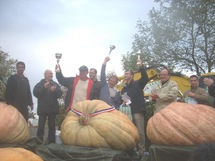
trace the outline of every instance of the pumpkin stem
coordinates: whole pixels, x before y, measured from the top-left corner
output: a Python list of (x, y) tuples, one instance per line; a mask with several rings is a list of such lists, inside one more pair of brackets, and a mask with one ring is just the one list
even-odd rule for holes
[(81, 115), (79, 118), (79, 123), (82, 125), (88, 125), (89, 117), (89, 115)]

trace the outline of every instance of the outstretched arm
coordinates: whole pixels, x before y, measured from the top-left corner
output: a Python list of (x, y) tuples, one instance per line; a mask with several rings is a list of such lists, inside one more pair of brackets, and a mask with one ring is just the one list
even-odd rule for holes
[(106, 63), (111, 59), (108, 57), (106, 57), (102, 65), (101, 72), (101, 77), (100, 75), (101, 82), (101, 86), (105, 86), (107, 84), (106, 77)]
[(143, 88), (145, 87), (149, 80), (148, 77), (146, 70), (142, 65), (139, 69), (141, 73), (141, 78), (139, 80), (139, 84), (140, 88), (144, 89)]

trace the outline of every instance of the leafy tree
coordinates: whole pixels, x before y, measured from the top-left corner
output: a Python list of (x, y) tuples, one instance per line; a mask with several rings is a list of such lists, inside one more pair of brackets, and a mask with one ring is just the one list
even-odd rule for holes
[(15, 59), (10, 58), (9, 54), (7, 53), (6, 53), (0, 49), (0, 69), (1, 77), (3, 77), (7, 79), (9, 76), (15, 72), (16, 72), (15, 66), (17, 62), (17, 60)]
[(140, 19), (137, 23), (138, 32), (134, 34), (133, 51), (123, 57), (123, 63), (124, 69), (129, 68), (133, 69), (130, 62), (134, 60), (135, 55), (132, 53), (136, 53), (140, 49), (141, 51), (141, 58), (145, 61), (147, 65), (152, 66), (154, 65), (163, 64), (173, 69), (177, 69), (179, 71), (190, 71), (195, 72), (199, 75), (203, 73), (212, 72), (215, 68), (215, 21), (215, 4), (213, 0), (204, 1), (200, 0), (188, 0), (190, 1), (182, 0), (156, 0), (154, 1), (160, 4), (160, 8), (158, 9), (153, 8), (149, 13), (150, 23), (144, 22), (143, 23)]
[(6, 81), (9, 76), (15, 72), (15, 65), (17, 61), (17, 60), (12, 59), (10, 58), (8, 53), (6, 53), (0, 49), (0, 101), (4, 101), (5, 97), (5, 91)]

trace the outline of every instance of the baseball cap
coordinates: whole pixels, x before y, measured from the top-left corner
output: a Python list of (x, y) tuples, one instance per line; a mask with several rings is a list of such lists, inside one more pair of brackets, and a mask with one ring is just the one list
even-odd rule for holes
[(88, 71), (88, 68), (84, 65), (80, 67), (79, 70), (80, 71)]

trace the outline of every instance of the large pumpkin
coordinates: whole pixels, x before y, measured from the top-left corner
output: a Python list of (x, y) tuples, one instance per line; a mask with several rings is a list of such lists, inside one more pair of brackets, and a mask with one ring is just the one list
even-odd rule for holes
[(160, 111), (150, 118), (147, 124), (147, 135), (151, 142), (155, 144), (179, 145), (194, 145), (202, 143), (209, 141), (215, 141), (215, 109), (209, 106), (198, 104), (194, 105), (185, 103), (175, 102), (169, 105)]
[(39, 156), (30, 151), (23, 148), (0, 148), (0, 160), (3, 161), (43, 161)]
[(78, 103), (73, 107), (73, 111), (69, 111), (66, 116), (61, 126), (61, 138), (65, 145), (66, 144), (80, 146), (100, 148), (105, 148), (123, 150), (130, 150), (134, 148), (136, 144), (139, 140), (139, 135), (137, 129), (134, 125), (130, 120), (129, 117), (100, 100), (87, 100)]
[(4, 103), (0, 103), (0, 143), (23, 143), (27, 141), (30, 135), (28, 125), (24, 118), (18, 110), (14, 107), (10, 105), (8, 105)]

